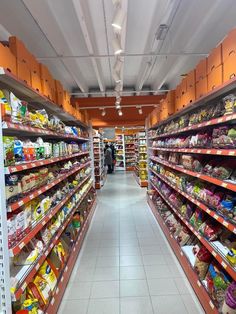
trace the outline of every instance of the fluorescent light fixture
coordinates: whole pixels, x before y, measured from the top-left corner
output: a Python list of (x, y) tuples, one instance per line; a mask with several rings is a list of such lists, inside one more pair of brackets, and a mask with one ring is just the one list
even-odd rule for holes
[(113, 70), (119, 73), (120, 73), (123, 63), (124, 62), (120, 59), (122, 58), (117, 58), (117, 59), (114, 65)]
[(119, 75), (116, 71), (113, 71), (113, 77), (116, 83), (120, 83), (121, 81), (121, 79)]
[(155, 35), (156, 40), (164, 40), (168, 32), (169, 28), (170, 27), (166, 24), (160, 24)]
[(105, 108), (98, 108), (102, 111), (101, 114), (103, 116), (107, 115), (106, 114)]
[(121, 44), (119, 39), (120, 38), (116, 36), (113, 40), (113, 44), (114, 54), (117, 55), (122, 53), (123, 51), (122, 46), (121, 48)]
[(120, 109), (121, 107), (119, 103), (117, 104), (116, 102), (115, 107), (116, 105), (116, 109)]
[(118, 115), (121, 116), (124, 114), (122, 112), (120, 108), (118, 111)]
[(121, 30), (124, 20), (125, 16), (125, 13), (120, 6), (117, 6), (117, 8), (113, 19), (112, 26), (117, 30)]

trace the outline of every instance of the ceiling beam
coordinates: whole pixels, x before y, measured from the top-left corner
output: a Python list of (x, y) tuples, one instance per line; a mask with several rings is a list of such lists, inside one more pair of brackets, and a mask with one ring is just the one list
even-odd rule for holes
[[(86, 98), (71, 98), (72, 103), (76, 104), (80, 107), (88, 107), (86, 108), (93, 107), (100, 107), (113, 106), (114, 108), (115, 99), (117, 98), (113, 97), (90, 97)], [(147, 95), (143, 96), (122, 96), (121, 105), (143, 105), (148, 104), (152, 105), (159, 104), (161, 99), (163, 98), (163, 95)]]
[[(101, 67), (97, 62), (97, 60), (93, 57), (94, 53), (94, 45), (96, 44), (91, 42), (89, 31), (86, 23), (86, 19), (88, 22), (88, 17), (87, 15), (85, 19), (84, 9), (81, 4), (80, 1), (76, 0), (72, 0), (78, 20), (80, 24), (85, 42), (90, 56), (91, 56), (91, 60), (92, 64), (98, 83), (101, 92), (105, 92), (105, 87), (100, 73), (101, 71)], [(90, 26), (92, 25), (91, 21), (89, 22)], [(85, 1), (84, 4), (85, 6)]]

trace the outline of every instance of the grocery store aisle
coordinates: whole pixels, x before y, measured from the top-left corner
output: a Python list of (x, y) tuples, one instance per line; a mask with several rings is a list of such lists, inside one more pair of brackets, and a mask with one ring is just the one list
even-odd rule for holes
[(146, 198), (146, 189), (141, 189), (137, 184), (132, 174), (119, 173), (109, 175), (104, 188), (98, 192), (98, 204), (92, 224), (84, 243), (83, 248), (76, 264), (62, 302), (59, 313), (81, 314), (167, 314), (204, 313), (200, 306), (175, 257), (172, 253), (147, 205)]

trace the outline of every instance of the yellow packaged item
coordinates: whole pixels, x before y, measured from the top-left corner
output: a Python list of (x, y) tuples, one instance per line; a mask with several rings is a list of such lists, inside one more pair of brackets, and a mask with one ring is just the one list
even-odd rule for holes
[(40, 268), (38, 273), (45, 279), (50, 287), (51, 290), (53, 291), (57, 283), (56, 270), (53, 269), (53, 266), (49, 264), (48, 260), (46, 260)]
[(1, 89), (0, 92), (0, 101), (2, 116), (3, 118), (8, 117), (10, 117), (12, 113), (11, 105), (10, 104), (6, 98), (6, 97), (3, 91)]

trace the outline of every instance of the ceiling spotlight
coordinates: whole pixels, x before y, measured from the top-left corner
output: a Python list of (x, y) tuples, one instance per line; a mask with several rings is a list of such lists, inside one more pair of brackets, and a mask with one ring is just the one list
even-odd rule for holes
[(116, 109), (120, 109), (121, 107), (119, 103), (116, 103), (116, 105), (115, 103)]
[(124, 20), (125, 16), (125, 12), (122, 10), (120, 6), (118, 6), (115, 13), (112, 24), (113, 27), (118, 30), (121, 30)]
[(120, 41), (118, 36), (116, 36), (113, 40), (113, 44), (114, 54), (117, 55), (123, 52), (123, 49), (122, 49)]
[(121, 82), (119, 83), (117, 83), (115, 88), (115, 92), (120, 93), (120, 92), (122, 88), (121, 86)]
[(106, 115), (106, 112), (104, 108), (100, 108), (101, 111), (102, 109), (101, 115), (104, 116)]
[(122, 112), (119, 108), (118, 113), (118, 115), (121, 116), (124, 114)]
[(116, 102), (120, 103), (121, 101), (121, 97), (119, 96), (117, 97), (116, 98)]
[(141, 106), (138, 110), (138, 113), (141, 115), (143, 112)]

